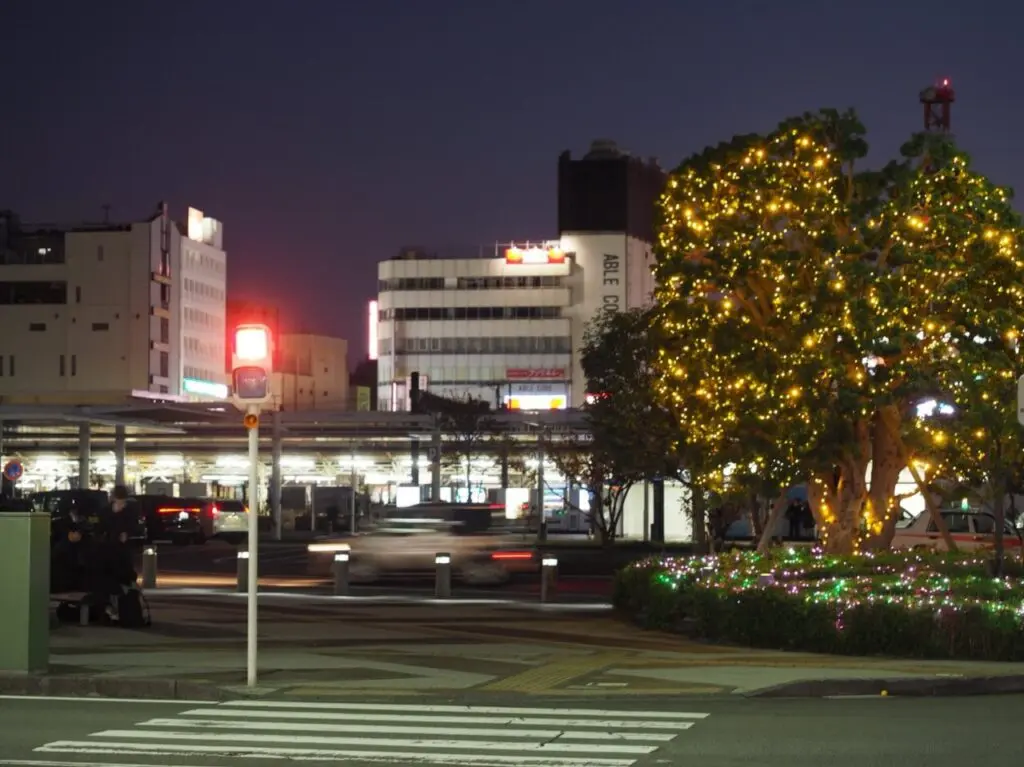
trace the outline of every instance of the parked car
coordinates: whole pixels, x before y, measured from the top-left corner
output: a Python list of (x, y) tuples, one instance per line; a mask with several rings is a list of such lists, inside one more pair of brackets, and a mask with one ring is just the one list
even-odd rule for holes
[(201, 509), (201, 520), (204, 533), (207, 538), (214, 538), (223, 540), (233, 545), (237, 545), (247, 540), (249, 521), (247, 506), (241, 500), (204, 498), (197, 501)]
[[(941, 514), (957, 547), (962, 550), (971, 551), (994, 547), (994, 536), (996, 528), (996, 519), (992, 513), (985, 511), (957, 510), (942, 510)], [(926, 548), (945, 551), (945, 543), (929, 513), (924, 512), (909, 522), (898, 522), (893, 541), (893, 548)], [(1019, 553), (1024, 549), (1024, 540), (1014, 524), (1006, 520), (1003, 537), (1004, 546), (1007, 551)]]
[(202, 503), (199, 499), (188, 499), (162, 495), (142, 495), (129, 499), (129, 506), (137, 510), (140, 517), (145, 520), (149, 542), (171, 542), (178, 546), (205, 542), (207, 536), (201, 523)]
[[(100, 516), (109, 505), (109, 495), (105, 490), (60, 490), (35, 493), (30, 498), (37, 509), (51, 514), (51, 538), (55, 541), (66, 537), (68, 527), (73, 513), (87, 525), (94, 526), (99, 523)], [(136, 514), (134, 531), (129, 534), (129, 544), (142, 545), (149, 537), (145, 518), (140, 514)]]

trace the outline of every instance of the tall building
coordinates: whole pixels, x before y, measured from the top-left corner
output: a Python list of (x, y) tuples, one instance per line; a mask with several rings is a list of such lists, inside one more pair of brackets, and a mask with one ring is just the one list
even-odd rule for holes
[(579, 407), (588, 393), (579, 360), (586, 328), (599, 312), (643, 307), (650, 301), (654, 286), (652, 274), (656, 203), (667, 178), (656, 162), (635, 159), (608, 142), (595, 142), (587, 155), (576, 161), (566, 152), (559, 159), (558, 194), (559, 238), (545, 241), (496, 245), (471, 257), (409, 249), (379, 265), (376, 327), (371, 319), (370, 337), (378, 343), (378, 407), (400, 411), (409, 407), (409, 379), (412, 372), (420, 373), (420, 387), (447, 397), (481, 399), (498, 406), (528, 410)]
[[(219, 339), (223, 339), (225, 267), (221, 224), (190, 210), (189, 221), (199, 221), (199, 228), (190, 232), (188, 223), (174, 221), (162, 202), (152, 216), (132, 223), (24, 224), (13, 213), (0, 213), (0, 318), (7, 332), (0, 344), (0, 395), (9, 401), (85, 404), (118, 401), (139, 393), (202, 397), (221, 394), (226, 383), (223, 367), (213, 363), (217, 348), (211, 340), (220, 322)], [(210, 325), (210, 334), (198, 333), (196, 323)]]

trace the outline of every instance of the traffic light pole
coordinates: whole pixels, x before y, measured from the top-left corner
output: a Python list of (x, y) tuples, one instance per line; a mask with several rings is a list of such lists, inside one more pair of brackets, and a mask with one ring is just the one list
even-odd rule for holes
[(256, 424), (248, 429), (249, 485), (248, 546), (247, 613), (247, 685), (254, 688), (257, 684), (258, 676), (258, 566), (259, 470), (259, 429), (258, 420), (260, 412), (260, 405), (248, 405), (247, 414), (257, 417)]

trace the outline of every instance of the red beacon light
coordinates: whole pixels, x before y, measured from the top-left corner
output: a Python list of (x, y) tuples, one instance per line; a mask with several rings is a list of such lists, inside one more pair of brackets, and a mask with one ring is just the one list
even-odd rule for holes
[[(264, 404), (271, 399), (270, 380), (272, 370), (273, 348), (273, 339), (269, 326), (258, 324), (245, 324), (237, 327), (234, 332), (232, 362), (232, 374), (233, 396), (237, 406), (244, 410)], [(246, 422), (246, 428), (254, 428), (258, 423), (257, 419), (253, 424)], [(246, 417), (258, 418), (251, 411)]]

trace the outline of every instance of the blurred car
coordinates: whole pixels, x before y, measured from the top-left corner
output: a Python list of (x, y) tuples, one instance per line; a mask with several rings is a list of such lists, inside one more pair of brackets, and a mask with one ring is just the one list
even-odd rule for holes
[(201, 520), (204, 533), (207, 538), (223, 540), (233, 545), (239, 544), (247, 540), (249, 521), (247, 506), (241, 500), (204, 498), (197, 501), (201, 509)]
[[(953, 540), (960, 550), (973, 551), (993, 548), (997, 521), (992, 513), (985, 511), (961, 510), (942, 510), (941, 514)], [(902, 519), (898, 522), (892, 544), (894, 548), (922, 548), (946, 550), (945, 543), (929, 513), (923, 512), (909, 522)], [(1004, 527), (1003, 540), (1005, 550), (1019, 554), (1024, 546), (1024, 541), (1019, 530), (1007, 520)]]
[(308, 547), (312, 556), (327, 556), (338, 550), (348, 550), (350, 554), (349, 577), (352, 583), (372, 583), (390, 577), (422, 576), (435, 573), (435, 556), (441, 553), (449, 555), (454, 578), (471, 585), (499, 585), (518, 575), (539, 573), (540, 561), (536, 552), (505, 529), (504, 508), (481, 505), (445, 504), (421, 504), (392, 512), (384, 516), (373, 531), (334, 542), (322, 541)]

